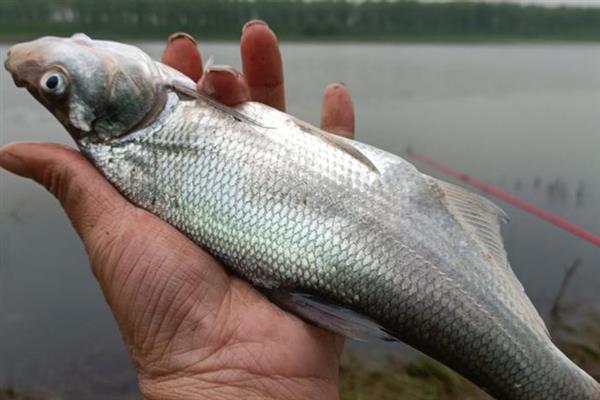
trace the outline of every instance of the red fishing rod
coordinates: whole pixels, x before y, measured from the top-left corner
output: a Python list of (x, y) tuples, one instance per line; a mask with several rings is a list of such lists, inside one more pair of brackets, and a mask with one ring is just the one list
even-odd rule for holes
[(441, 163), (408, 149), (407, 153), (409, 157), (444, 173), (460, 180), (465, 183), (478, 188), (494, 197), (514, 205), (555, 225), (577, 236), (590, 242), (600, 248), (600, 236), (594, 234), (581, 227), (550, 212), (540, 208), (498, 187), (471, 176), (464, 172)]

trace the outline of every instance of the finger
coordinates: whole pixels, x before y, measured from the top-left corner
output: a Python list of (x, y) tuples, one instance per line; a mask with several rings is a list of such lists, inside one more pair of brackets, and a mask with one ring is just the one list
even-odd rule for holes
[(350, 94), (345, 85), (339, 83), (329, 84), (325, 90), (323, 98), (323, 102), (321, 118), (321, 128), (344, 137), (353, 138), (355, 129), (355, 119), (353, 106)]
[(203, 93), (226, 105), (233, 106), (246, 101), (250, 101), (250, 91), (244, 77), (237, 71), (231, 67), (219, 66), (211, 66), (198, 83), (198, 91)]
[(173, 34), (168, 38), (166, 46), (162, 56), (162, 62), (178, 70), (196, 82), (201, 78), (203, 70), (201, 56), (194, 38), (188, 34), (180, 32)]
[(63, 145), (47, 143), (27, 142), (8, 144), (0, 149), (0, 167), (18, 175), (35, 180), (58, 198), (80, 236), (87, 242), (93, 231), (111, 224), (117, 224), (121, 213), (130, 208), (129, 204), (96, 170), (78, 151)]
[(247, 82), (250, 89), (250, 93), (253, 100), (266, 104), (281, 110), (285, 110), (285, 98), (283, 80), (283, 70), (281, 56), (277, 38), (265, 22), (258, 20), (254, 20), (247, 23), (242, 30), (241, 47), (241, 51), (243, 70)]

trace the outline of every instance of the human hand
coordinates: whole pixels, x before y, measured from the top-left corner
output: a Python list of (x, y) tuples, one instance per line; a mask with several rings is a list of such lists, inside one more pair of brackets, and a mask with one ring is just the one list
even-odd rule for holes
[[(275, 306), (244, 281), (228, 275), (218, 262), (171, 226), (149, 213), (132, 205), (115, 190), (79, 152), (61, 145), (46, 143), (13, 143), (0, 149), (0, 166), (14, 173), (37, 181), (57, 197), (84, 243), (93, 272), (117, 321), (130, 355), (138, 372), (140, 388), (146, 400), (217, 398), (222, 399), (337, 399), (338, 369), (343, 338), (305, 323)], [(199, 81), (198, 89), (229, 105), (252, 99), (283, 110), (285, 106), (281, 61), (276, 37), (265, 24), (255, 22), (245, 25), (241, 42), (244, 76), (229, 68), (212, 67), (203, 76), (201, 58), (194, 42), (184, 35), (171, 36), (162, 60)], [(350, 97), (343, 85), (330, 85), (325, 92), (322, 119), (324, 128), (346, 136), (352, 136), (354, 121)]]
[[(243, 75), (231, 67), (217, 66), (210, 66), (203, 72), (202, 59), (195, 41), (188, 35), (180, 33), (170, 36), (161, 61), (183, 73), (198, 83), (198, 90), (227, 105), (233, 106), (245, 101), (252, 100), (269, 105), (285, 112), (285, 101), (282, 63), (276, 36), (263, 21), (253, 20), (244, 25), (241, 41), (241, 51)], [(321, 128), (346, 137), (354, 137), (354, 113), (350, 95), (345, 86), (335, 82), (325, 89), (321, 118)]]

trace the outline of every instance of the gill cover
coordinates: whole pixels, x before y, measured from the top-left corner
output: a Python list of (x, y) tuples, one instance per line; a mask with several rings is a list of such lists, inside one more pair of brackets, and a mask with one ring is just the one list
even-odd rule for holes
[(157, 80), (159, 76), (154, 62), (137, 48), (130, 46), (112, 42), (95, 41), (82, 34), (78, 34), (69, 39), (73, 52), (80, 56), (76, 59), (66, 55), (64, 60), (66, 68), (72, 81), (72, 90), (69, 100), (69, 121), (72, 126), (79, 130), (82, 136), (95, 135), (98, 139), (105, 140), (122, 135), (141, 123), (155, 107), (159, 97), (160, 84)]

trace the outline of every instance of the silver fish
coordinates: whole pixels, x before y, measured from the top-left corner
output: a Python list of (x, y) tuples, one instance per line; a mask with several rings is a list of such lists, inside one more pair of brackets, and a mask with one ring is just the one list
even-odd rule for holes
[(420, 173), (413, 165), (399, 157), (360, 142), (337, 137), (265, 105), (249, 102), (230, 109), (196, 93), (194, 83), (178, 72), (155, 61), (135, 47), (107, 41), (95, 41), (80, 33), (69, 38), (48, 37), (11, 47), (5, 64), (18, 86), (25, 86), (69, 131), (84, 154), (126, 198), (172, 224), (285, 309), (324, 328), (359, 340), (371, 337), (403, 341), (453, 368), (499, 399), (581, 400), (600, 399), (600, 385), (555, 348), (544, 324), (509, 265), (500, 234), (500, 223), (506, 216), (497, 206), (476, 194)]

